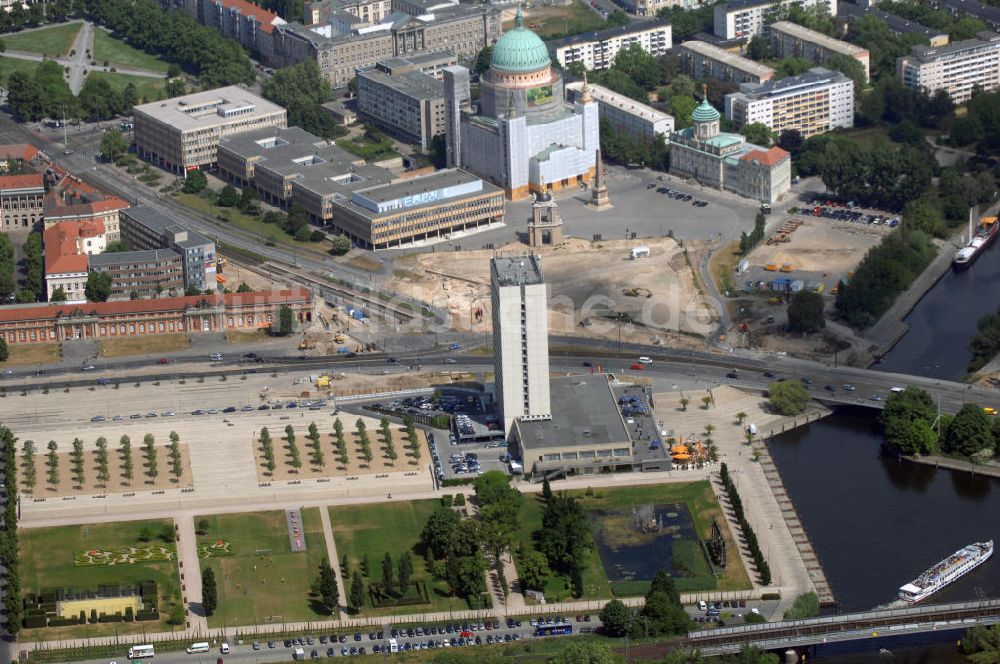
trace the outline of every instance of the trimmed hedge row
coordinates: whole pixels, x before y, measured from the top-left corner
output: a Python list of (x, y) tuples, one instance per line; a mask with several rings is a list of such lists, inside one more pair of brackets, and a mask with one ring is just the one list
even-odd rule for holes
[(736, 518), (742, 530), (752, 557), (760, 575), (762, 585), (769, 585), (771, 581), (771, 574), (767, 563), (760, 549), (758, 541), (752, 528), (746, 519), (741, 500), (736, 487), (729, 474), (727, 464), (721, 463), (720, 476)]

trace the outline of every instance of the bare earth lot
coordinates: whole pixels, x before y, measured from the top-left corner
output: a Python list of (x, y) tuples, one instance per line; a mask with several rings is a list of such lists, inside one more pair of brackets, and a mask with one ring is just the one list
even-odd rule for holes
[[(580, 334), (603, 338), (617, 338), (620, 329), (614, 319), (614, 312), (621, 312), (626, 319), (621, 335), (635, 343), (666, 343), (677, 346), (702, 345), (690, 336), (708, 334), (715, 312), (699, 290), (683, 249), (671, 238), (646, 239), (641, 241), (609, 240), (597, 242), (568, 238), (559, 246), (533, 249), (540, 259), (544, 278), (549, 286), (549, 325), (551, 334)], [(459, 329), (485, 333), (490, 329), (489, 260), (495, 251), (478, 251), (425, 253), (396, 260), (392, 289), (420, 299), (429, 300), (449, 311), (452, 325)], [(649, 246), (650, 257), (630, 260), (628, 250), (640, 246)], [(513, 243), (495, 253), (520, 254), (527, 248)]]

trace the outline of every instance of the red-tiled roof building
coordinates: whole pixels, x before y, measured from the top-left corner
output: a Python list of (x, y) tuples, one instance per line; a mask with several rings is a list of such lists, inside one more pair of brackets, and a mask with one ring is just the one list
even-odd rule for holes
[(0, 171), (8, 171), (10, 161), (21, 161), (27, 163), (32, 162), (39, 156), (40, 152), (33, 146), (29, 144), (4, 144), (0, 146)]
[(87, 279), (88, 267), (88, 255), (101, 253), (105, 249), (107, 240), (103, 223), (99, 220), (87, 220), (85, 221), (67, 221), (46, 228), (43, 234), (47, 299), (51, 299), (54, 291), (61, 287), (66, 294), (68, 302), (85, 302), (86, 298), (84, 293)]
[(108, 242), (120, 241), (120, 212), (129, 207), (129, 202), (94, 188), (73, 175), (64, 175), (58, 183), (50, 188), (43, 200), (44, 227), (47, 229), (53, 225), (67, 221), (100, 221), (104, 227)]
[(0, 335), (9, 344), (58, 342), (69, 339), (91, 338), (98, 339), (177, 333), (223, 332), (231, 330), (268, 329), (277, 321), (280, 309), (284, 304), (292, 308), (293, 320), (303, 323), (312, 321), (312, 292), (307, 289), (285, 290), (222, 294), (75, 304), (14, 305), (0, 308)]

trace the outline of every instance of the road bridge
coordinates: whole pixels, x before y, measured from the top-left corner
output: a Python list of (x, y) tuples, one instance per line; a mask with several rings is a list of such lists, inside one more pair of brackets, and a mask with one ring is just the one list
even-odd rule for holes
[(937, 631), (953, 630), (1000, 623), (1000, 598), (957, 603), (876, 610), (801, 620), (751, 624), (690, 633), (688, 637), (665, 644), (635, 647), (629, 653), (640, 658), (654, 657), (676, 649), (697, 649), (703, 655), (710, 656), (738, 652), (745, 645), (767, 650), (804, 647), (819, 644)]

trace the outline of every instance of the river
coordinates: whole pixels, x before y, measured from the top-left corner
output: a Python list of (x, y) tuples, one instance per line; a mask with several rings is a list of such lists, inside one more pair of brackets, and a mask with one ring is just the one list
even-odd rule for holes
[(882, 362), (871, 367), (878, 370), (914, 374), (942, 379), (961, 380), (966, 374), (971, 355), (968, 346), (980, 318), (987, 314), (996, 312), (1000, 304), (1000, 252), (997, 243), (993, 246), (966, 270), (958, 272), (950, 269), (917, 304), (905, 320), (911, 329), (883, 358)]
[[(840, 408), (834, 415), (778, 437), (768, 445), (784, 482), (817, 551), (842, 611), (865, 610), (894, 599), (898, 587), (965, 544), (991, 538), (1000, 539), (1000, 480), (947, 471), (895, 459), (882, 453), (873, 411), (863, 408)], [(1000, 561), (991, 561), (933, 597), (935, 602), (974, 599), (980, 591), (989, 597), (1000, 596)]]

